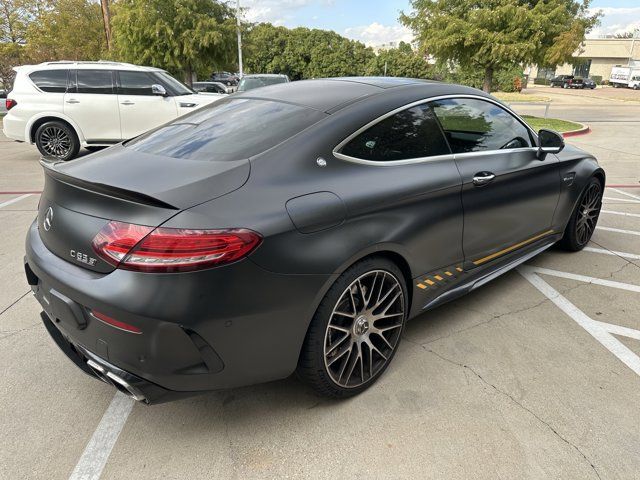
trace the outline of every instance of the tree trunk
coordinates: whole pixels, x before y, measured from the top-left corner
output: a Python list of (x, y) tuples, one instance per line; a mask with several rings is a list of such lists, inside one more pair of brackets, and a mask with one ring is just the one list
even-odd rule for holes
[(483, 91), (487, 93), (490, 93), (492, 89), (494, 70), (495, 69), (491, 66), (487, 66), (489, 67), (485, 67), (484, 79), (483, 84)]
[(185, 65), (184, 72), (184, 80), (185, 84), (191, 87), (193, 86), (193, 71), (190, 63), (189, 62)]
[(111, 49), (111, 36), (110, 17), (109, 4), (109, 0), (101, 0), (101, 5), (105, 34), (107, 50), (110, 51)]

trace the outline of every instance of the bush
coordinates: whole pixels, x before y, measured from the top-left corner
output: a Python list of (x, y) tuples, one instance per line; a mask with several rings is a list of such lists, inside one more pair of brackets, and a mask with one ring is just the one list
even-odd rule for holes
[[(482, 89), (484, 76), (484, 72), (480, 69), (468, 69), (458, 68), (453, 71), (448, 71), (444, 69), (434, 69), (439, 75), (434, 75), (434, 79), (441, 79), (449, 83), (454, 83)], [(518, 65), (504, 70), (499, 71), (494, 74), (493, 85), (493, 91), (514, 92), (518, 90), (515, 86), (519, 83), (515, 80), (520, 79), (520, 85), (525, 87), (525, 77), (522, 70)]]
[(596, 75), (589, 77), (598, 85), (602, 84), (603, 77), (601, 76)]
[(548, 85), (550, 84), (550, 80), (545, 78), (534, 78), (534, 85)]

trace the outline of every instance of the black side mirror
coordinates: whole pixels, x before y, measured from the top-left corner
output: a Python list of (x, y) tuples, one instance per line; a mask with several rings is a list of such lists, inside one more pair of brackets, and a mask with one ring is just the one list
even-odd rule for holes
[(540, 160), (543, 160), (547, 154), (556, 154), (561, 152), (565, 145), (563, 136), (559, 133), (555, 131), (546, 129), (541, 129), (538, 134), (538, 153), (537, 155)]

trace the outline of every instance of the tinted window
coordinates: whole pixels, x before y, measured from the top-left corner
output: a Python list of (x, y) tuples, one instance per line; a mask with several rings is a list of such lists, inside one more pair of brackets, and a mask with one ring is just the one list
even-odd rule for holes
[(39, 89), (46, 92), (54, 92), (61, 93), (66, 92), (68, 70), (44, 70), (40, 71), (34, 72), (29, 75), (30, 78)]
[(431, 109), (428, 105), (420, 105), (399, 112), (377, 123), (353, 139), (343, 147), (340, 153), (356, 158), (383, 162), (388, 161), (418, 158), (451, 153), (442, 134)]
[(107, 70), (77, 70), (77, 93), (108, 94), (113, 93), (113, 85), (112, 72)]
[(270, 101), (242, 99), (225, 99), (186, 115), (167, 125), (143, 135), (127, 143), (127, 147), (137, 151), (176, 158), (196, 160), (223, 161), (242, 159), (256, 155), (280, 143), (325, 117), (323, 113), (300, 106)]
[(154, 83), (161, 84), (168, 85), (171, 90), (177, 95), (185, 95), (192, 94), (195, 92), (187, 86), (170, 75), (166, 72), (162, 71), (163, 72), (157, 72), (153, 74), (163, 81), (154, 81)]
[(152, 90), (152, 85), (155, 83), (151, 76), (144, 72), (120, 71), (119, 74), (119, 79), (120, 79), (118, 92), (121, 94), (132, 95), (153, 95)]
[(528, 129), (512, 115), (502, 108), (492, 103), (480, 100), (468, 99), (448, 99), (431, 103), (440, 122), (453, 152), (458, 153), (528, 147), (532, 145)]

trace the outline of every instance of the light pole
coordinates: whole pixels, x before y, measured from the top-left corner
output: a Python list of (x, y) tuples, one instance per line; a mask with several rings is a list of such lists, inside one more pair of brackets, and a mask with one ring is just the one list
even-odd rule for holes
[(237, 34), (238, 54), (239, 74), (241, 78), (243, 75), (243, 71), (242, 48), (241, 30), (240, 13), (240, 0), (236, 0), (236, 6), (237, 28)]

